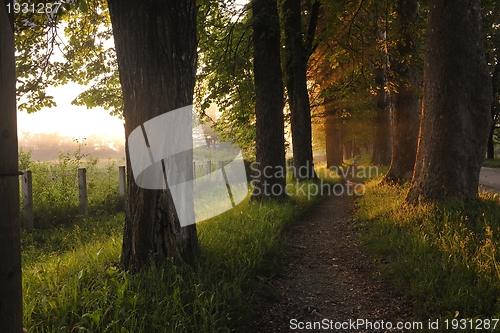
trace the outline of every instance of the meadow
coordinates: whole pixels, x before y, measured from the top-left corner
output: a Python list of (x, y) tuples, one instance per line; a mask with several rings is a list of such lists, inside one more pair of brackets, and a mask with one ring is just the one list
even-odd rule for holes
[(73, 152), (60, 153), (57, 161), (34, 161), (31, 157), (31, 151), (19, 150), (19, 170), (32, 170), (33, 204), (34, 224), (36, 229), (52, 228), (72, 220), (78, 216), (79, 212), (78, 183), (78, 168), (87, 168), (87, 185), (89, 212), (92, 215), (115, 213), (123, 209), (123, 200), (119, 197), (118, 165), (124, 165), (125, 161), (116, 159), (100, 160), (82, 152), (82, 144)]

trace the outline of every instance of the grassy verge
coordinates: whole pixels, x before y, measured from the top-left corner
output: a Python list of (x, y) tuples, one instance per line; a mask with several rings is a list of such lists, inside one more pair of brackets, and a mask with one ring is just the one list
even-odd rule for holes
[(148, 268), (137, 274), (130, 274), (118, 268), (124, 214), (84, 217), (79, 217), (72, 223), (67, 223), (51, 230), (37, 230), (31, 234), (22, 234), (23, 270), (24, 326), (31, 332), (226, 332), (247, 330), (251, 324), (251, 302), (264, 287), (264, 281), (274, 275), (280, 267), (280, 254), (284, 239), (284, 230), (318, 198), (299, 195), (287, 203), (254, 203), (247, 200), (234, 209), (210, 220), (197, 225), (202, 255), (197, 267), (168, 264), (161, 268)]
[(385, 271), (403, 291), (414, 299), (416, 315), (421, 319), (484, 318), (500, 318), (500, 263), (497, 258), (500, 247), (500, 210), (498, 197), (483, 193), (479, 200), (465, 204), (458, 202), (449, 202), (445, 204), (408, 207), (403, 204), (407, 187), (378, 186), (373, 182), (368, 184), (366, 195), (358, 200), (357, 218), (361, 221), (360, 233), (364, 242), (388, 264), (383, 266)]
[(500, 159), (485, 159), (483, 163), (483, 166), (487, 167), (500, 168)]

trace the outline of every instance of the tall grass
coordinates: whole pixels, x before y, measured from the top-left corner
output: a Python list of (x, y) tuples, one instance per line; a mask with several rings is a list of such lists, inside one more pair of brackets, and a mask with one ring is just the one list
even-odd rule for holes
[(408, 187), (381, 186), (371, 182), (364, 197), (358, 199), (357, 217), (361, 222), (360, 234), (370, 249), (378, 253), (379, 259), (387, 263), (385, 270), (400, 288), (414, 299), (416, 315), (422, 318), (500, 318), (500, 265), (498, 253), (500, 249), (500, 206), (498, 196), (482, 192), (480, 199), (470, 202), (451, 201), (441, 204), (431, 204), (414, 207), (403, 204)]
[(26, 152), (21, 149), (19, 153), (19, 170), (32, 170), (34, 220), (35, 228), (43, 228), (52, 227), (69, 222), (79, 214), (78, 183), (78, 168), (87, 168), (87, 188), (90, 214), (100, 214), (104, 212), (117, 212), (121, 207), (118, 184), (118, 167), (116, 161), (109, 160), (103, 164), (96, 159), (82, 153), (81, 144), (75, 152), (60, 153), (58, 161), (32, 161), (30, 152)]
[(240, 332), (252, 330), (252, 301), (268, 291), (264, 282), (279, 271), (282, 248), (287, 227), (318, 198), (299, 195), (286, 202), (251, 202), (247, 199), (234, 209), (197, 225), (200, 245), (202, 253), (196, 265), (190, 266), (168, 262), (162, 267), (151, 266), (136, 274), (132, 274), (119, 268), (119, 263), (124, 215), (120, 213), (111, 215), (80, 217), (50, 230), (36, 230), (31, 234), (22, 233), (23, 261), (24, 323), (29, 332)]

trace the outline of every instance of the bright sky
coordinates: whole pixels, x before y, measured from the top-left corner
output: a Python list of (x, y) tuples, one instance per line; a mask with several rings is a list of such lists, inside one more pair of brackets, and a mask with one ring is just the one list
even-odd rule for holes
[(77, 106), (71, 105), (71, 101), (85, 88), (76, 84), (71, 83), (63, 86), (53, 87), (47, 90), (48, 95), (53, 95), (58, 107), (48, 108), (44, 108), (38, 112), (29, 114), (24, 111), (18, 111), (18, 131), (21, 141), (23, 132), (40, 133), (44, 132), (49, 133), (58, 132), (60, 135), (79, 138), (95, 134), (124, 140), (124, 132), (123, 121), (116, 117), (109, 115), (109, 112), (101, 108), (88, 109), (83, 106)]
[[(62, 136), (68, 136), (72, 138), (79, 138), (86, 137), (92, 134), (96, 134), (124, 142), (125, 139), (124, 134), (123, 121), (114, 116), (110, 116), (108, 111), (101, 108), (88, 109), (83, 106), (77, 106), (71, 105), (71, 101), (81, 92), (86, 88), (72, 83), (62, 86), (47, 88), (47, 94), (53, 96), (57, 106), (52, 108), (45, 108), (35, 113), (18, 112), (18, 133), (21, 141), (23, 132), (29, 132), (33, 134), (42, 133), (52, 133), (57, 132)], [(236, 0), (236, 5), (241, 6), (248, 2), (248, 0)]]

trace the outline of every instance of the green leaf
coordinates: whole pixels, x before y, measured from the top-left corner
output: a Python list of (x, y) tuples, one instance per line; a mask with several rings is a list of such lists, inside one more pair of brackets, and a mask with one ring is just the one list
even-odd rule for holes
[(79, 7), (82, 12), (86, 13), (88, 11), (88, 7), (86, 1), (87, 0), (79, 0)]

